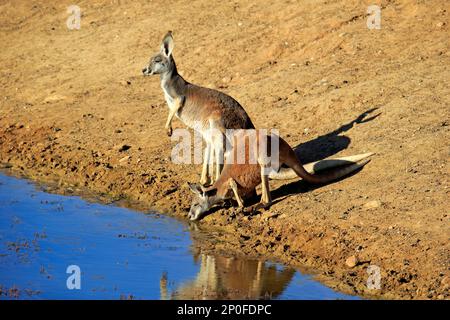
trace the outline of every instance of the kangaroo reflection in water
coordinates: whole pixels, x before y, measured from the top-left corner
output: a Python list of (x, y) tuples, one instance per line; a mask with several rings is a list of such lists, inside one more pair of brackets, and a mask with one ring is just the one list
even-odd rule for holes
[(244, 260), (233, 258), (209, 255), (202, 253), (194, 257), (197, 262), (200, 258), (200, 269), (194, 280), (188, 281), (175, 290), (170, 292), (167, 285), (170, 280), (167, 274), (163, 273), (160, 282), (160, 292), (162, 300), (175, 299), (271, 299), (275, 298), (281, 294), (294, 276), (295, 270), (287, 268), (277, 268), (276, 265), (254, 260)]

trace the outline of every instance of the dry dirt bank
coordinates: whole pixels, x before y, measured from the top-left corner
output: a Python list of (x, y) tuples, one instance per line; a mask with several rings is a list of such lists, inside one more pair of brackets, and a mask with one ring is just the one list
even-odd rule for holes
[[(232, 209), (217, 211), (200, 222), (202, 228), (211, 229), (223, 241), (205, 242), (205, 247), (241, 254), (261, 255), (295, 265), (310, 267), (319, 271), (319, 278), (332, 286), (347, 292), (387, 298), (419, 298), (448, 299), (449, 273), (449, 83), (449, 5), (441, 1), (382, 1), (382, 30), (367, 30), (365, 13), (368, 5), (365, 1), (258, 1), (220, 2), (201, 1), (132, 1), (76, 1), (82, 10), (81, 30), (71, 31), (66, 28), (67, 8), (74, 1), (62, 1), (52, 5), (45, 1), (0, 1), (0, 33), (2, 41), (0, 56), (0, 162), (14, 171), (40, 181), (58, 181), (63, 188), (87, 188), (108, 198), (137, 200), (141, 206), (157, 208), (177, 217), (184, 216), (189, 206), (190, 195), (184, 183), (199, 180), (199, 166), (175, 165), (170, 162), (171, 143), (163, 128), (167, 110), (157, 78), (143, 78), (139, 72), (157, 48), (161, 37), (168, 30), (174, 30), (176, 61), (182, 74), (191, 82), (220, 89), (238, 99), (248, 112), (257, 128), (279, 128), (282, 136), (297, 149), (302, 160), (310, 161), (336, 155), (341, 156), (371, 151), (377, 154), (361, 172), (342, 181), (318, 188), (299, 182), (273, 183), (275, 203), (269, 211), (250, 217), (235, 214)], [(369, 263), (381, 267), (382, 290), (366, 289), (367, 269)], [(360, 263), (352, 268), (346, 265), (346, 258), (356, 256)], [(175, 128), (184, 126), (175, 121)]]

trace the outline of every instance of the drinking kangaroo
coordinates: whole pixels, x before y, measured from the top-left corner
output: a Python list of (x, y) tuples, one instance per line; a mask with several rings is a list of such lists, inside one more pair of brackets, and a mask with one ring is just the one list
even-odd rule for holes
[[(303, 166), (290, 146), (282, 139), (275, 135), (268, 136), (256, 130), (239, 130), (233, 137), (232, 151), (226, 153), (225, 165), (219, 179), (210, 187), (206, 188), (197, 184), (189, 184), (190, 189), (195, 193), (189, 214), (190, 220), (198, 220), (212, 207), (234, 196), (240, 208), (244, 206), (244, 199), (254, 196), (256, 187), (262, 183), (262, 189), (261, 202), (254, 208), (268, 208), (272, 202), (269, 185), (269, 179), (292, 179), (298, 176), (311, 183), (326, 183), (340, 178), (352, 172), (365, 165), (369, 161), (368, 157), (373, 153), (361, 154), (337, 159), (323, 160)], [(341, 167), (330, 172), (319, 174), (310, 174), (319, 171), (339, 166)], [(278, 152), (270, 155), (271, 145), (275, 141), (278, 145)], [(286, 165), (288, 168), (280, 167)], [(235, 159), (242, 159), (240, 162)], [(269, 173), (269, 166), (272, 170)]]
[[(211, 89), (202, 87), (189, 83), (178, 74), (174, 58), (172, 54), (174, 46), (172, 34), (170, 30), (163, 39), (159, 52), (150, 59), (149, 65), (142, 70), (144, 75), (159, 74), (164, 95), (169, 108), (169, 112), (165, 127), (170, 137), (172, 133), (172, 120), (175, 115), (187, 126), (199, 132), (207, 143), (204, 152), (202, 172), (200, 182), (205, 185), (218, 179), (223, 165), (225, 140), (225, 129), (253, 129), (254, 125), (243, 108), (235, 99), (224, 93)], [(211, 134), (211, 132), (219, 132), (222, 134)]]

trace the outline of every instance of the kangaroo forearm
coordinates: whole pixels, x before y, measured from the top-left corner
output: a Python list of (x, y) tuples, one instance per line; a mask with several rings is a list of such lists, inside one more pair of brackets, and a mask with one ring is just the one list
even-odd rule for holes
[(175, 115), (183, 105), (185, 100), (184, 96), (179, 98), (175, 99), (174, 103), (174, 107), (169, 109), (169, 114), (166, 123), (166, 129), (171, 127), (171, 123)]

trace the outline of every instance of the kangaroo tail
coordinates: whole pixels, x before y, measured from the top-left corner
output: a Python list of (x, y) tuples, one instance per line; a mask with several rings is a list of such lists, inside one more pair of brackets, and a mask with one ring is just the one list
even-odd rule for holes
[[(286, 163), (290, 168), (282, 168), (277, 172), (271, 172), (268, 177), (273, 180), (285, 180), (300, 177), (309, 182), (316, 183), (324, 183), (338, 179), (362, 167), (370, 161), (368, 158), (374, 154), (372, 153), (366, 153), (340, 158), (330, 159), (326, 159), (311, 163), (302, 166), (296, 157), (291, 157), (291, 163)], [(324, 174), (315, 174), (316, 172), (336, 167), (343, 167)]]

